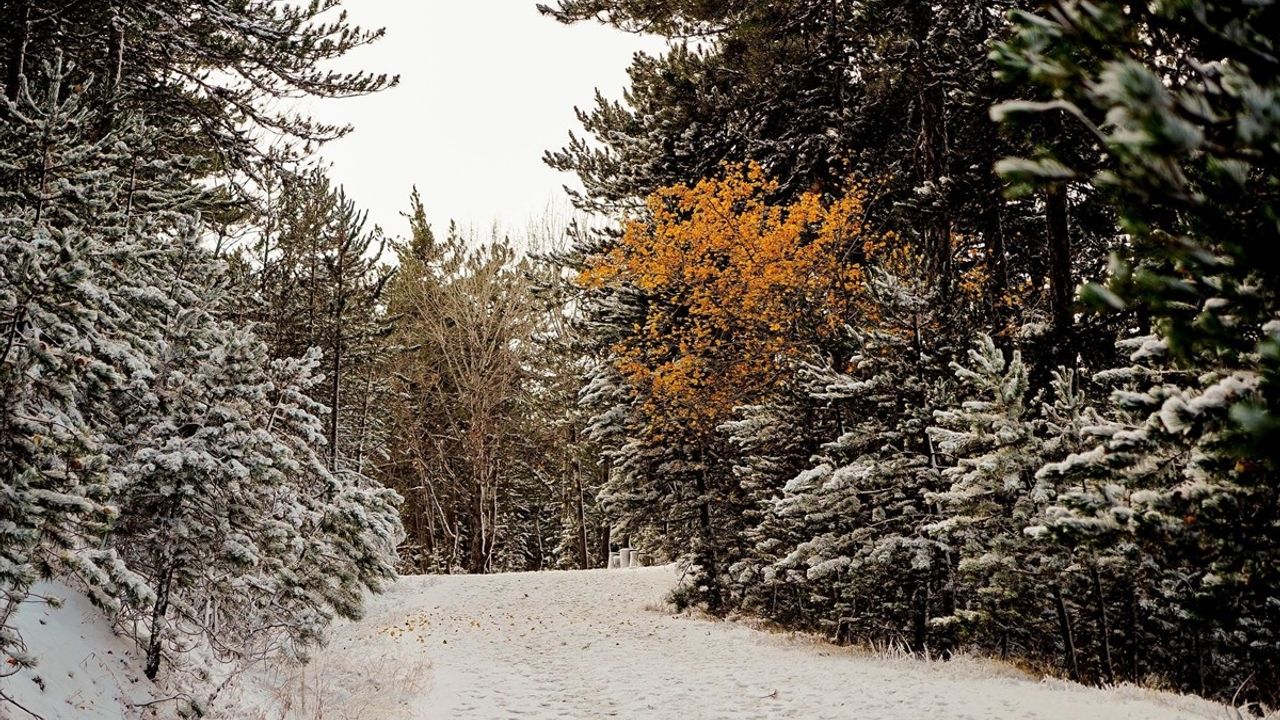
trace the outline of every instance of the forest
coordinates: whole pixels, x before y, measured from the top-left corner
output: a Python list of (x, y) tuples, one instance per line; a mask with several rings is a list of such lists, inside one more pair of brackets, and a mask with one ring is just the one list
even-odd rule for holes
[(353, 24), (337, 1), (0, 0), (0, 680), (39, 663), (11, 616), (54, 577), (81, 592), (144, 654), (146, 677), (166, 684), (183, 716), (204, 715), (220, 691), (203, 666), (306, 657), (338, 620), (359, 618), (368, 597), (407, 575), (606, 568), (612, 550), (630, 546), (683, 570), (674, 605), (936, 659), (971, 652), (1087, 684), (1131, 683), (1188, 692), (1261, 710), (1280, 704), (1280, 52), (1276, 3), (1221, 0), (781, 0), (563, 0), (537, 8), (547, 22), (599, 25), (665, 39), (665, 52), (634, 56), (626, 94), (577, 109), (578, 128), (543, 160), (566, 176), (570, 204), (519, 229), (486, 233), (429, 217), (417, 189), (404, 187), (403, 226), (382, 228), (329, 175), (316, 150), (354, 129), (313, 120), (290, 101), (372, 95), (397, 85), (396, 75), (333, 71), (333, 63), (385, 35)]

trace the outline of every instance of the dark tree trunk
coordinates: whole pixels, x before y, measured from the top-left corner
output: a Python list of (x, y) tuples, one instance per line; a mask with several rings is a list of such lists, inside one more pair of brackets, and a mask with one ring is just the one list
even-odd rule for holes
[(608, 560), (611, 550), (611, 527), (606, 523), (600, 527), (600, 548), (601, 556), (607, 565)]
[(913, 614), (913, 652), (921, 653), (926, 650), (928, 641), (928, 625), (929, 607), (931, 600), (931, 582), (926, 578), (917, 590), (915, 600), (915, 608)]
[(168, 565), (157, 580), (156, 599), (153, 608), (151, 624), (151, 633), (148, 641), (144, 669), (144, 674), (150, 680), (155, 680), (160, 666), (163, 637), (162, 626), (167, 613), (174, 570), (173, 565)]
[(941, 195), (947, 192), (940, 181), (947, 175), (950, 158), (946, 111), (946, 89), (931, 69), (936, 60), (928, 53), (935, 22), (935, 13), (931, 4), (918, 0), (911, 0), (910, 21), (916, 56), (911, 73), (918, 84), (916, 97), (919, 127), (917, 146), (919, 179), (932, 183), (934, 189), (933, 202), (941, 203), (943, 207), (930, 209), (930, 216), (923, 230), (926, 261), (944, 298), (948, 296), (952, 286), (952, 250), (951, 243), (952, 223), (948, 199)]
[(1140, 627), (1138, 617), (1138, 596), (1136, 584), (1130, 586), (1126, 599), (1126, 618), (1127, 654), (1126, 663), (1129, 679), (1134, 682), (1138, 682), (1139, 676), (1138, 653)]
[(572, 476), (574, 485), (573, 498), (575, 520), (577, 524), (577, 548), (579, 568), (584, 570), (589, 568), (589, 561), (587, 531), (585, 516), (585, 498), (581, 474), (582, 470), (581, 461), (577, 454), (578, 432), (576, 425), (571, 423), (568, 429), (569, 435), (569, 451), (572, 457), (569, 469)]
[(577, 540), (579, 560), (579, 567), (584, 570), (590, 568), (588, 550), (587, 527), (585, 517), (585, 501), (580, 472), (575, 468), (574, 476), (575, 486), (576, 521), (578, 528)]
[(485, 537), (483, 517), (484, 513), (483, 503), (478, 487), (472, 494), (469, 541), (468, 548), (467, 568), (469, 573), (476, 574), (483, 573), (485, 568)]
[(15, 101), (18, 96), (18, 89), (20, 80), (24, 74), (32, 25), (31, 20), (32, 8), (30, 0), (19, 0), (16, 4), (14, 16), (15, 22), (12, 29), (11, 44), (7, 61), (8, 66), (5, 79), (6, 85), (6, 97), (11, 101)]
[(1090, 566), (1090, 572), (1092, 585), (1096, 603), (1097, 623), (1100, 636), (1099, 650), (1102, 669), (1105, 678), (1108, 684), (1115, 684), (1115, 676), (1110, 643), (1110, 629), (1106, 609), (1106, 604), (1098, 571), (1096, 566)]
[(330, 412), (328, 433), (329, 447), (329, 471), (337, 471), (340, 400), (340, 379), (342, 370), (343, 340), (342, 324), (345, 299), (340, 297), (336, 301), (336, 307), (334, 319), (334, 344), (331, 368), (332, 376), (330, 380)]
[(1059, 364), (1068, 364), (1072, 339), (1074, 286), (1072, 268), (1072, 253), (1069, 220), (1069, 202), (1065, 187), (1059, 185), (1047, 190), (1046, 209), (1049, 249), (1051, 307), (1054, 332), (1054, 359)]
[(1063, 644), (1066, 667), (1072, 679), (1079, 682), (1081, 678), (1077, 653), (1074, 640), (1071, 619), (1062, 592), (1060, 582), (1055, 581), (1052, 591), (1060, 627), (1060, 632)]
[(696, 487), (699, 494), (698, 507), (698, 520), (704, 546), (701, 561), (709, 590), (707, 596), (708, 610), (713, 613), (719, 612), (723, 605), (714, 533), (712, 525), (710, 502), (704, 469), (696, 474)]
[[(994, 203), (983, 215), (983, 235), (988, 255), (989, 276), (986, 291), (998, 322), (1005, 322), (1010, 313), (1002, 302), (1009, 290), (1008, 250), (1006, 244), (1003, 215), (999, 203)], [(992, 189), (993, 195), (998, 195), (999, 189)]]
[(1194, 669), (1197, 694), (1204, 695), (1206, 692), (1206, 684), (1204, 660), (1203, 637), (1202, 630), (1197, 627), (1193, 632)]
[(119, 2), (112, 2), (110, 8), (108, 47), (108, 59), (110, 71), (109, 82), (107, 89), (108, 95), (105, 116), (105, 125), (109, 130), (115, 125), (122, 85), (125, 48), (125, 42), (124, 21), (120, 14)]

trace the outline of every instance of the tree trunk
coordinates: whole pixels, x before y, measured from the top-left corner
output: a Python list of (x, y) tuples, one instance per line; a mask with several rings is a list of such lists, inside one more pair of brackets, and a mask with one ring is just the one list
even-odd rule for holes
[(580, 473), (575, 467), (574, 476), (576, 491), (575, 496), (576, 512), (576, 520), (578, 527), (578, 545), (579, 567), (584, 570), (590, 567), (588, 551), (587, 529), (585, 517), (585, 500)]
[(717, 613), (723, 605), (715, 546), (715, 539), (711, 519), (711, 511), (704, 469), (697, 473), (696, 487), (699, 494), (698, 507), (700, 529), (704, 546), (701, 561), (709, 590), (707, 598), (709, 612)]
[(1072, 679), (1079, 682), (1081, 678), (1070, 616), (1062, 593), (1060, 581), (1055, 581), (1052, 589), (1053, 597), (1059, 621), (1061, 637), (1063, 642), (1066, 667)]
[(604, 560), (606, 565), (611, 551), (611, 527), (606, 523), (600, 528), (601, 532), (600, 546), (601, 556)]
[(1139, 680), (1138, 649), (1140, 628), (1138, 618), (1137, 588), (1135, 584), (1131, 584), (1126, 600), (1126, 618), (1127, 654), (1126, 663), (1129, 679), (1135, 683)]
[(340, 400), (340, 375), (342, 371), (343, 337), (341, 325), (344, 300), (337, 300), (334, 321), (334, 344), (331, 368), (330, 389), (329, 448), (329, 468), (331, 472), (337, 471)]
[(927, 632), (928, 610), (931, 600), (931, 582), (926, 578), (916, 592), (916, 606), (913, 613), (913, 652), (923, 653), (927, 646), (928, 636)]
[(919, 84), (917, 88), (917, 105), (919, 127), (918, 152), (919, 178), (932, 184), (931, 201), (940, 204), (941, 208), (930, 208), (930, 217), (924, 229), (925, 260), (935, 279), (944, 299), (948, 296), (952, 286), (952, 250), (951, 243), (952, 223), (942, 178), (946, 176), (949, 163), (949, 143), (946, 122), (946, 97), (944, 85), (930, 70), (934, 59), (927, 55), (935, 22), (935, 12), (931, 5), (921, 0), (912, 0), (910, 7), (911, 36), (914, 42), (916, 55), (912, 74)]
[(1105, 678), (1108, 684), (1115, 685), (1115, 675), (1110, 644), (1110, 629), (1106, 609), (1105, 597), (1103, 595), (1099, 574), (1096, 566), (1090, 565), (1091, 580), (1096, 603), (1097, 621), (1101, 641), (1099, 645), (1100, 660)]
[(1046, 209), (1049, 243), (1051, 308), (1055, 339), (1054, 356), (1058, 364), (1070, 364), (1068, 356), (1070, 352), (1073, 321), (1073, 306), (1074, 286), (1072, 268), (1072, 253), (1069, 220), (1069, 203), (1065, 186), (1056, 185), (1047, 190)]
[[(1000, 206), (996, 204), (983, 215), (983, 235), (988, 255), (989, 275), (987, 289), (988, 297), (992, 299), (998, 311), (1003, 308), (1001, 302), (1009, 291), (1009, 276), (1007, 250), (1002, 213)], [(999, 317), (1003, 319), (1008, 312), (997, 312)], [(998, 195), (999, 190), (993, 189), (993, 195)]]
[(471, 493), (470, 516), (467, 557), (467, 572), (474, 574), (479, 574), (485, 572), (485, 543), (487, 535), (485, 518), (486, 512), (486, 501), (484, 497), (485, 488), (484, 479), (481, 475), (474, 480), (475, 484)]
[(157, 582), (156, 597), (151, 620), (150, 637), (148, 641), (144, 669), (144, 673), (147, 678), (154, 681), (157, 676), (160, 664), (163, 638), (162, 628), (167, 612), (174, 569), (170, 563), (162, 572)]
[(120, 14), (119, 2), (112, 2), (110, 6), (110, 13), (108, 47), (110, 71), (105, 121), (106, 128), (110, 129), (115, 125), (122, 85), (125, 45), (124, 21)]
[(574, 514), (577, 525), (577, 550), (579, 558), (579, 567), (584, 570), (589, 568), (589, 562), (587, 532), (585, 517), (585, 498), (581, 474), (582, 470), (581, 461), (576, 451), (578, 444), (578, 430), (575, 424), (570, 423), (568, 430), (569, 438), (568, 451), (571, 457), (569, 470), (572, 476), (574, 485)]
[(111, 11), (109, 51), (111, 67), (110, 88), (112, 93), (111, 108), (115, 109), (117, 97), (122, 83), (125, 48), (124, 20), (120, 17), (119, 5), (113, 2)]
[(1201, 629), (1197, 627), (1193, 631), (1194, 668), (1197, 694), (1204, 695), (1206, 692), (1206, 683), (1204, 662), (1203, 641), (1203, 634)]
[(31, 35), (32, 24), (31, 20), (32, 6), (30, 0), (19, 0), (15, 14), (16, 21), (8, 61), (5, 94), (10, 101), (16, 101), (20, 82), (25, 72), (26, 57)]

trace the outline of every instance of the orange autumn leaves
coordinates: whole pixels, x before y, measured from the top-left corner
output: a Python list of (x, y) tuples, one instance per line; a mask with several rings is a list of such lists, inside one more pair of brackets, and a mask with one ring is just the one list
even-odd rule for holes
[(887, 246), (891, 237), (863, 235), (863, 192), (857, 188), (832, 201), (810, 192), (787, 205), (770, 202), (778, 187), (757, 165), (727, 167), (722, 177), (662, 189), (648, 199), (648, 218), (629, 222), (620, 241), (610, 252), (592, 258), (577, 280), (584, 288), (633, 287), (647, 299), (643, 321), (613, 347), (616, 367), (639, 392), (652, 421), (667, 427), (677, 424), (695, 432), (707, 432), (730, 416), (734, 407), (757, 400), (783, 380), (792, 364), (818, 345), (833, 338), (852, 320), (864, 282), (862, 260)]

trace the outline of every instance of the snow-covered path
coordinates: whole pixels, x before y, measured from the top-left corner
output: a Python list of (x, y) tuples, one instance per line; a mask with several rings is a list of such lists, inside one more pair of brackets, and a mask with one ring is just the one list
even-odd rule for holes
[[(676, 578), (670, 567), (632, 570), (533, 573), (481, 576), (406, 577), (374, 601), (365, 620), (337, 628), (333, 639), (303, 676), (293, 676), (291, 717), (451, 720), (517, 718), (625, 718), (697, 720), (717, 718), (857, 719), (1119, 719), (1226, 718), (1225, 709), (1199, 700), (1132, 689), (1102, 691), (1054, 681), (1036, 682), (993, 664), (967, 660), (939, 663), (879, 658), (802, 638), (756, 631), (738, 624), (674, 616), (659, 605)], [(247, 697), (281, 696), (282, 674), (245, 678)], [(280, 717), (279, 705), (265, 717)]]

